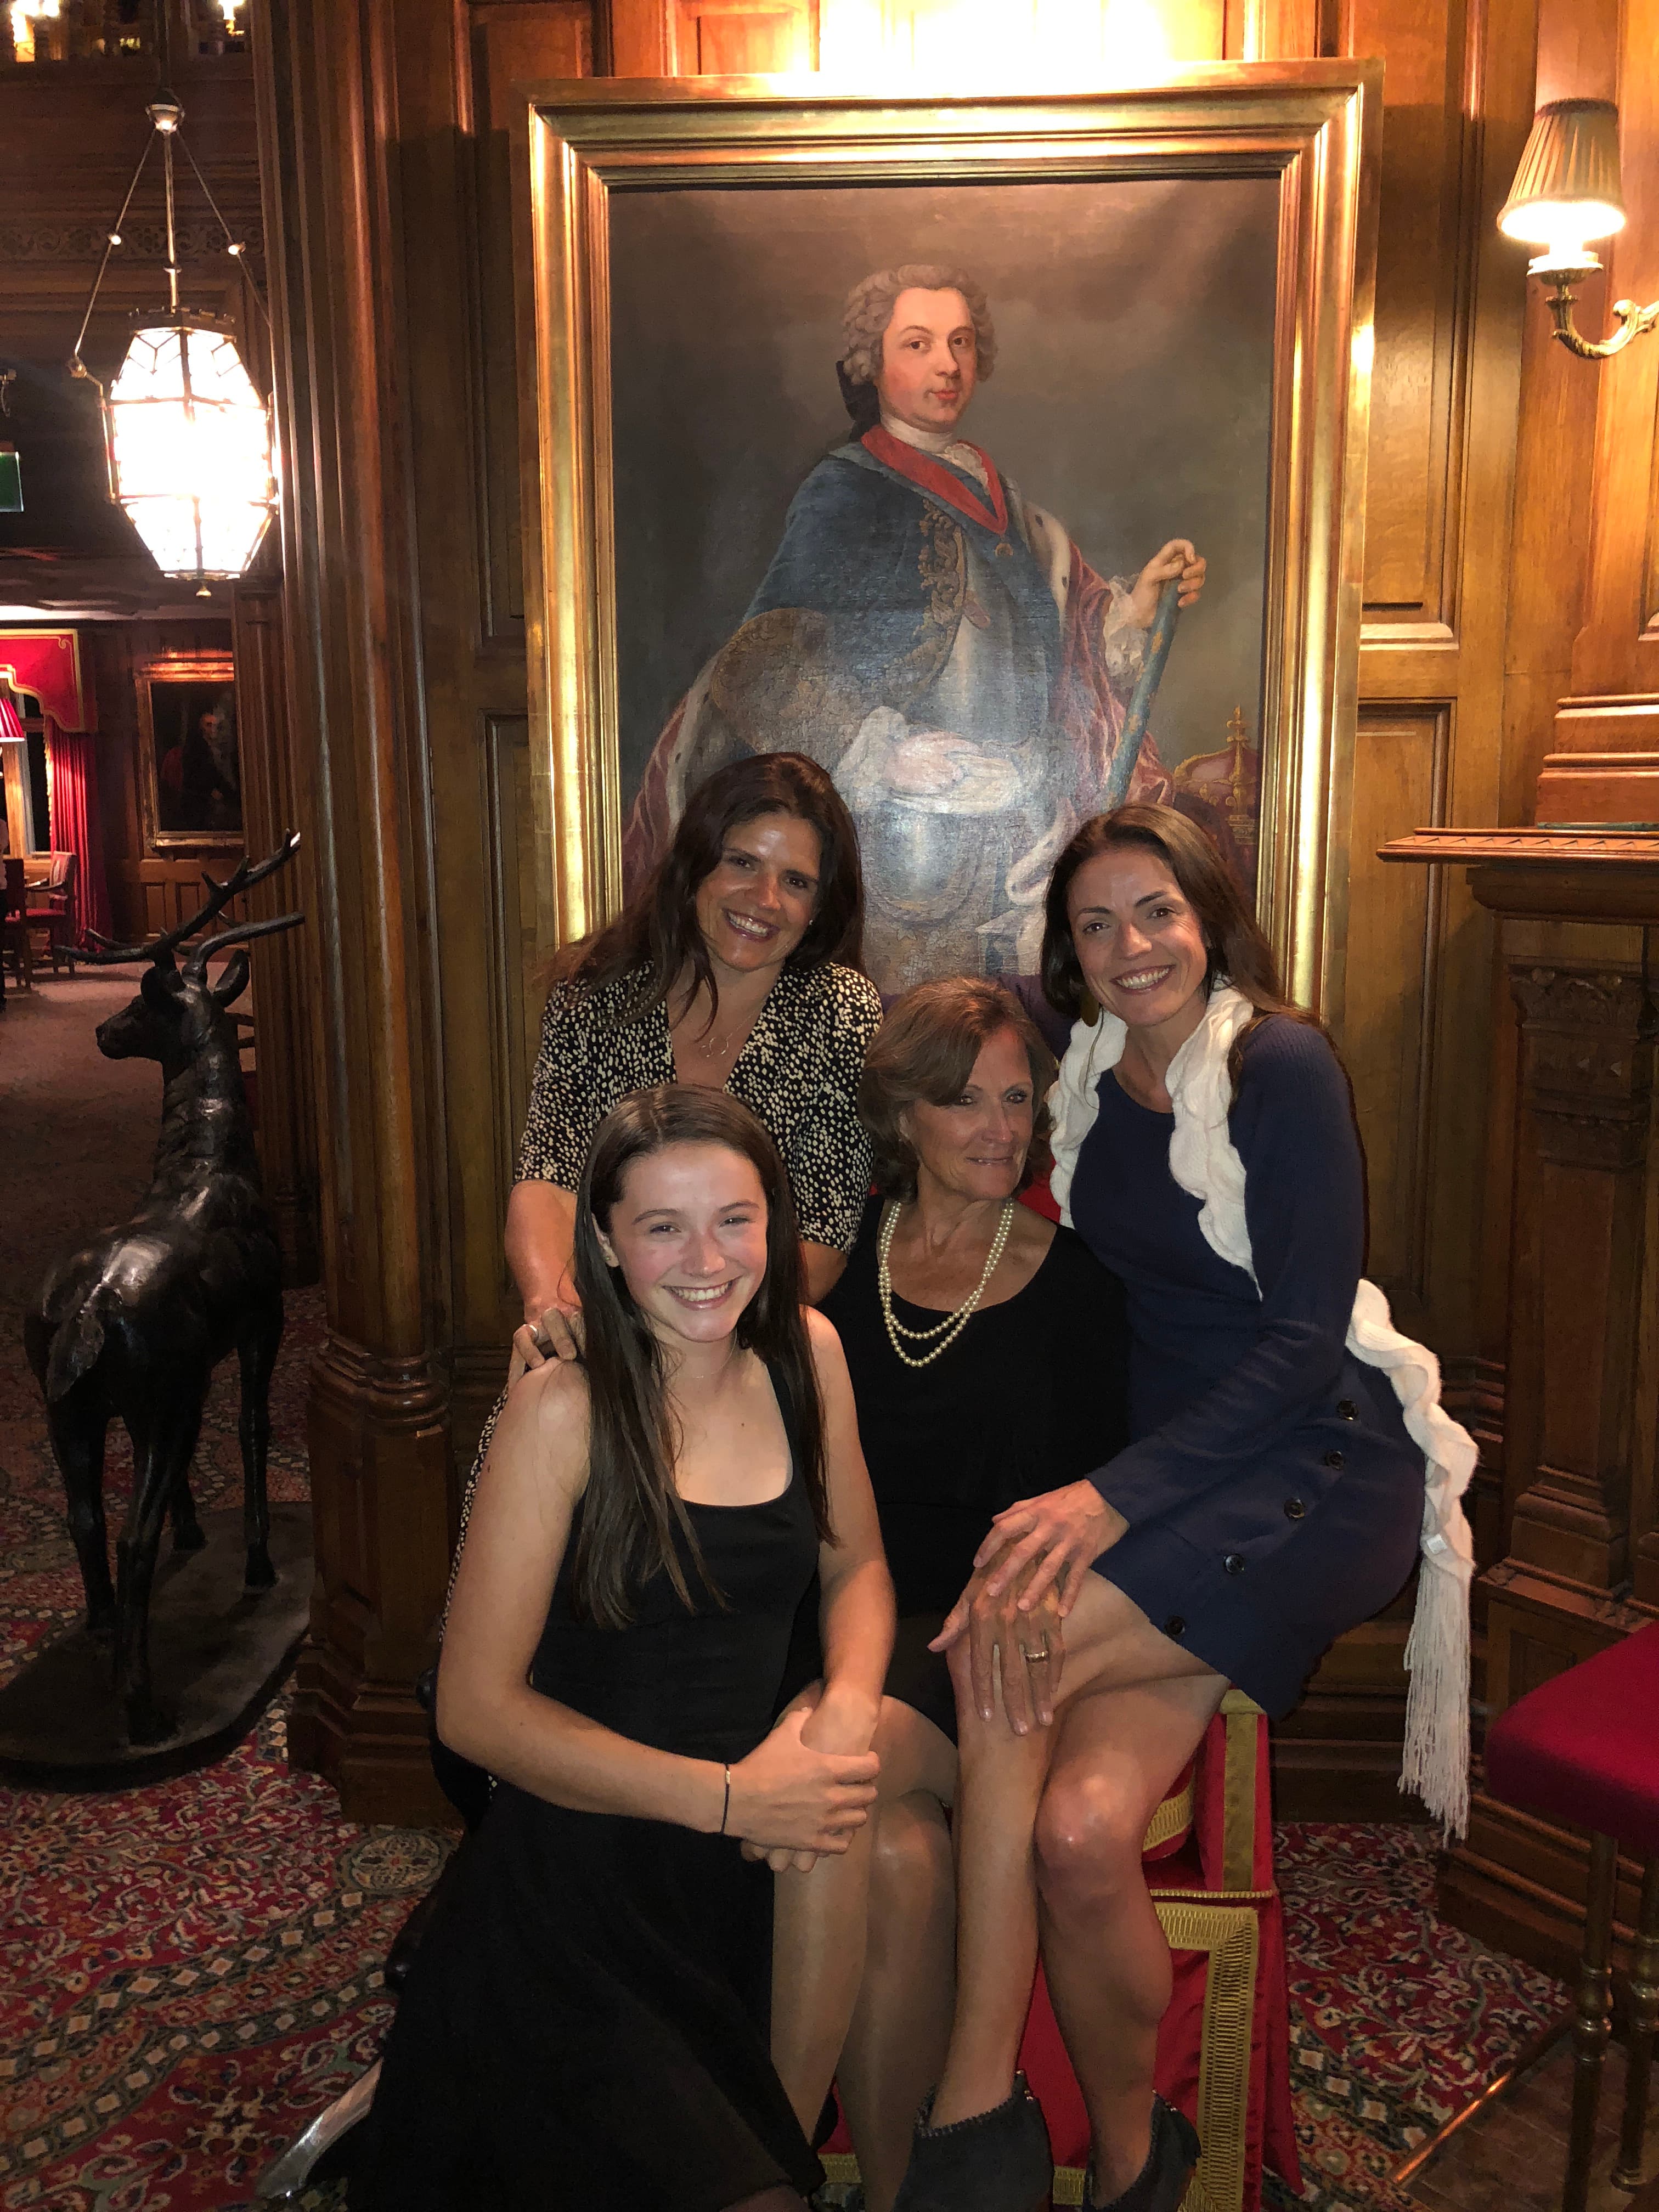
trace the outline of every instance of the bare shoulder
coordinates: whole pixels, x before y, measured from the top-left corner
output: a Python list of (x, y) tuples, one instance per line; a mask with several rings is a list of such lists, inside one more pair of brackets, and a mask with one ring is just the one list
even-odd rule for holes
[(840, 1337), (832, 1322), (818, 1309), (806, 1306), (803, 1310), (815, 1369), (821, 1386), (848, 1378), (848, 1367)]
[(586, 1486), (588, 1456), (590, 1407), (586, 1370), (576, 1362), (551, 1361), (523, 1375), (510, 1389), (492, 1438), (489, 1457), (540, 1488), (545, 1486), (573, 1500)]

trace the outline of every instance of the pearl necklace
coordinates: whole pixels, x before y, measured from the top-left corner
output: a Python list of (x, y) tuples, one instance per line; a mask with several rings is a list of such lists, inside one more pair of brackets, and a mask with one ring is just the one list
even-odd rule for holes
[[(884, 1211), (878, 1238), (878, 1277), (879, 1302), (890, 1340), (899, 1360), (913, 1369), (923, 1368), (939, 1358), (954, 1342), (977, 1309), (1006, 1246), (1012, 1227), (1016, 1201), (1012, 1197), (1005, 1202), (979, 1283), (964, 1303), (939, 1323), (925, 1329), (913, 1329), (896, 1320), (889, 1255), (900, 1208), (890, 1200)], [(919, 1344), (938, 1336), (941, 1340), (919, 1357), (911, 1353), (900, 1340), (902, 1335)]]

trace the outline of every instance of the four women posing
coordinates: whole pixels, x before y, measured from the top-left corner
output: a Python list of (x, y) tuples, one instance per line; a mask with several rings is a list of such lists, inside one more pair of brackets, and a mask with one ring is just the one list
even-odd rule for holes
[[(1089, 2204), (1174, 2212), (1198, 2151), (1190, 2124), (1153, 2096), (1152, 2060), (1171, 1966), (1140, 1868), (1147, 1820), (1194, 1752), (1230, 1680), (1283, 1713), (1328, 1643), (1393, 1596), (1415, 1558), (1425, 1464), (1376, 1365), (1349, 1347), (1364, 1242), (1363, 1169), (1345, 1081), (1323, 1031), (1280, 995), (1267, 946), (1213, 848), (1180, 815), (1135, 806), (1085, 824), (1058, 860), (1048, 893), (1043, 989), (1078, 1024), (1060, 1074), (1019, 1003), (992, 983), (949, 980), (908, 993), (882, 1024), (858, 976), (857, 851), (821, 771), (785, 755), (725, 769), (696, 796), (656, 883), (553, 993), (535, 1096), (507, 1242), (527, 1317), (467, 1530), (439, 1679), (440, 1733), (499, 1779), (489, 1814), (426, 1936), (393, 2028), (357, 2204), (382, 2208), (635, 2204), (678, 2212), (797, 2207), (818, 2179), (808, 2137), (833, 2075), (857, 2143), (872, 2212), (1036, 2212), (1050, 2186), (1042, 2116), (1014, 2069), (1038, 1950), (1093, 2129)], [(1048, 1139), (1065, 1227), (1018, 1205)]]

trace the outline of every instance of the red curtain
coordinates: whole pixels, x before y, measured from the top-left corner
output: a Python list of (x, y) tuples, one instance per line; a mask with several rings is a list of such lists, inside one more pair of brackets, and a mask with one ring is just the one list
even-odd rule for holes
[(66, 629), (0, 629), (0, 678), (8, 678), (13, 691), (30, 694), (40, 700), (41, 714), (55, 717), (66, 728), (81, 729), (88, 720), (80, 660), (78, 633)]
[(46, 760), (52, 848), (75, 852), (78, 859), (73, 917), (76, 942), (82, 941), (89, 929), (108, 934), (110, 921), (99, 804), (95, 735), (88, 732), (64, 730), (49, 719), (46, 729)]
[(23, 741), (26, 734), (12, 699), (7, 689), (0, 688), (0, 740)]

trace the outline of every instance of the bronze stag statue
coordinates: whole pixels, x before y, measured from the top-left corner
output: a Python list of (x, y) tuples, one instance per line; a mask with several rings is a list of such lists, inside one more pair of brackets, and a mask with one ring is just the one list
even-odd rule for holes
[[(248, 941), (299, 924), (300, 913), (226, 928), (193, 945), (179, 966), (174, 954), (236, 898), (290, 860), (301, 840), (291, 831), (276, 853), (256, 866), (244, 861), (223, 884), (204, 875), (210, 896), (186, 924), (140, 945), (115, 945), (102, 939), (88, 958), (105, 963), (148, 958), (138, 996), (95, 1032), (103, 1054), (159, 1060), (164, 1077), (162, 1121), (149, 1189), (133, 1218), (52, 1267), (25, 1322), (26, 1352), (45, 1395), (50, 1437), (65, 1486), (91, 1635), (112, 1638), (115, 1689), (132, 1743), (158, 1743), (173, 1732), (173, 1720), (152, 1693), (148, 1612), (163, 1522), (171, 1510), (177, 1550), (203, 1545), (187, 1480), (213, 1368), (234, 1348), (240, 1367), (246, 1588), (259, 1591), (273, 1585), (266, 1488), (270, 1385), (283, 1328), (280, 1251), (263, 1189), (230, 1008), (249, 981)], [(102, 1493), (106, 1431), (112, 1418), (124, 1421), (134, 1448), (134, 1488), (111, 1583)], [(208, 957), (234, 945), (218, 981), (209, 981)]]

